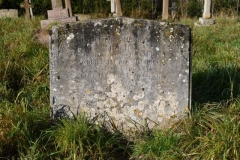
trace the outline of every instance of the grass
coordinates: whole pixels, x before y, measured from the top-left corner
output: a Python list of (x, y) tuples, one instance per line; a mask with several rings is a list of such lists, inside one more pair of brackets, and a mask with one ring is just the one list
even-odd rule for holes
[(194, 23), (198, 20), (185, 19), (180, 22), (184, 24), (188, 24), (192, 27), (193, 41), (192, 51), (193, 59), (193, 69), (192, 73), (193, 83), (193, 112), (191, 117), (180, 121), (171, 128), (166, 130), (161, 130), (147, 131), (136, 134), (134, 138), (129, 139), (120, 133), (108, 131), (101, 126), (90, 124), (87, 118), (83, 115), (74, 120), (62, 119), (58, 123), (54, 123), (50, 120), (49, 113), (49, 82), (48, 47), (39, 43), (34, 40), (34, 30), (39, 28), (39, 18), (35, 17), (31, 22), (22, 18), (14, 19), (0, 19), (0, 110), (0, 159), (96, 159), (168, 159), (240, 159), (240, 98), (239, 94), (240, 82), (240, 60), (239, 55), (240, 33), (240, 29), (235, 19), (224, 17), (216, 18), (216, 25), (208, 27), (194, 27)]

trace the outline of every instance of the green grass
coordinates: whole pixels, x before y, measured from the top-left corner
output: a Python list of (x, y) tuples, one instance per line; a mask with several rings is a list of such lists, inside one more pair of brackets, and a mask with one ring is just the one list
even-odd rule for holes
[(26, 20), (22, 18), (14, 19), (0, 19), (0, 135), (0, 158), (11, 159), (107, 159), (179, 159), (240, 159), (240, 98), (239, 94), (240, 90), (240, 58), (239, 54), (240, 48), (240, 28), (235, 19), (225, 17), (216, 19), (217, 24), (209, 27), (194, 27), (193, 23), (198, 20), (184, 19), (181, 23), (190, 25), (192, 29), (193, 39), (192, 54), (193, 58), (192, 83), (193, 112), (190, 118), (182, 120), (175, 124), (172, 128), (163, 130), (147, 131), (136, 133), (135, 137), (129, 139), (120, 133), (107, 131), (106, 129), (98, 125), (90, 124), (86, 117), (83, 115), (74, 120), (68, 120), (64, 119), (54, 124), (50, 119), (49, 100), (49, 84), (48, 47), (39, 43), (34, 40), (34, 30), (41, 28), (37, 17), (31, 21)]

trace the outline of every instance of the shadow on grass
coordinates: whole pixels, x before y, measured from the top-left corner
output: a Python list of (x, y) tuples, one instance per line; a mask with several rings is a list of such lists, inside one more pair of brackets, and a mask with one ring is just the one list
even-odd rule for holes
[(192, 76), (192, 98), (193, 104), (196, 103), (200, 104), (216, 102), (220, 102), (230, 100), (237, 97), (239, 95), (240, 87), (240, 69), (237, 65), (233, 64), (229, 66), (224, 67), (216, 65), (209, 66), (207, 70), (195, 71)]

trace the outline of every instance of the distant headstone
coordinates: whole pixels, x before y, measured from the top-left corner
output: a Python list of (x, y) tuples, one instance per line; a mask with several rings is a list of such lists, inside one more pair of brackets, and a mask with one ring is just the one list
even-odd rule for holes
[(203, 17), (200, 17), (199, 20), (200, 25), (197, 23), (195, 23), (196, 26), (200, 26), (201, 25), (206, 26), (214, 24), (214, 21), (211, 17), (210, 8), (211, 10), (211, 0), (205, 0), (204, 2), (204, 6)]
[(41, 27), (44, 29), (50, 24), (55, 22), (60, 23), (65, 23), (76, 22), (77, 18), (74, 16), (72, 16), (72, 10), (70, 5), (70, 1), (68, 0), (65, 1), (66, 5), (67, 8), (63, 8), (62, 1), (60, 0), (51, 0), (52, 4), (52, 10), (48, 10), (48, 20), (41, 20)]
[(106, 1), (111, 1), (111, 13), (113, 13), (113, 17), (120, 17), (124, 14), (122, 14), (121, 4), (120, 0), (108, 0)]
[(63, 7), (62, 0), (51, 0), (52, 8), (53, 10), (58, 9), (62, 9)]
[(0, 18), (4, 18), (9, 17), (10, 18), (14, 18), (18, 17), (18, 10), (16, 9), (0, 9)]
[(71, 1), (69, 0), (65, 0), (65, 4), (67, 9), (68, 9), (69, 13), (69, 16), (72, 17), (73, 16), (72, 12)]
[(169, 8), (171, 11), (171, 17), (174, 22), (176, 17), (177, 11), (177, 7), (176, 2), (173, 2), (171, 7)]
[(29, 0), (24, 0), (24, 2), (20, 4), (20, 7), (25, 9), (26, 13), (25, 12), (25, 16), (27, 19), (31, 19), (33, 16), (33, 15), (31, 11), (33, 7), (33, 4), (29, 3)]
[(169, 0), (163, 0), (163, 5), (162, 16), (162, 20), (167, 20), (168, 18), (168, 14), (169, 4)]
[(148, 20), (139, 20), (128, 18), (111, 18), (54, 26), (52, 29), (50, 41), (50, 96), (51, 114), (52, 118), (76, 116), (81, 113), (86, 113), (88, 117), (97, 123), (102, 123), (108, 127), (112, 128), (116, 128), (123, 132), (136, 129), (135, 127), (146, 126), (150, 128), (165, 126), (170, 126), (174, 121), (184, 117), (190, 106), (190, 76), (191, 72), (190, 49), (190, 39), (191, 35), (189, 26), (173, 24), (167, 24), (163, 22)]

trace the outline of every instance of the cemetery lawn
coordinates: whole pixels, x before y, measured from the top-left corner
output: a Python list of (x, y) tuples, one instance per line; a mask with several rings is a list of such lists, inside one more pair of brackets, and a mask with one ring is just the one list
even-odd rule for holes
[(194, 27), (193, 23), (198, 21), (188, 19), (180, 21), (181, 23), (190, 25), (192, 29), (193, 40), (192, 53), (192, 112), (189, 117), (176, 123), (169, 129), (151, 131), (145, 130), (140, 131), (129, 138), (117, 132), (112, 133), (100, 126), (96, 125), (90, 124), (84, 115), (80, 116), (75, 120), (62, 120), (58, 122), (52, 122), (50, 118), (49, 97), (49, 65), (48, 46), (41, 44), (36, 41), (35, 33), (40, 27), (40, 18), (37, 17), (31, 21), (26, 20), (22, 18), (14, 19), (0, 19), (0, 135), (0, 159), (113, 159), (208, 159), (239, 159), (240, 155), (240, 48), (240, 28), (235, 19), (225, 17), (216, 19), (216, 25), (207, 27)]

